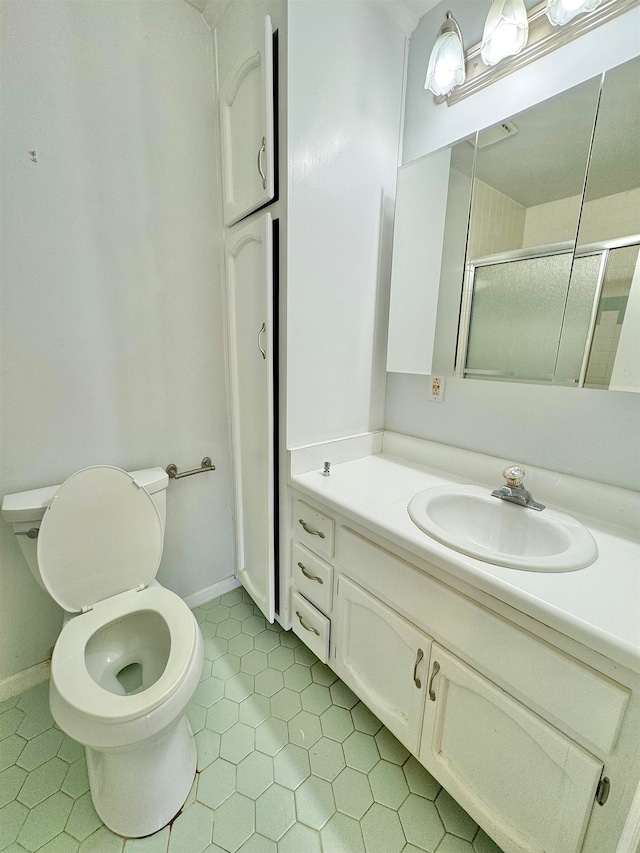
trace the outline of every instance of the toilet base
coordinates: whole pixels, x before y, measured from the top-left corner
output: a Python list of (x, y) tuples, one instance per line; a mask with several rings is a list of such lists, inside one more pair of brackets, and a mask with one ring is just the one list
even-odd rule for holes
[(177, 721), (154, 738), (132, 748), (104, 751), (85, 747), (91, 795), (97, 813), (107, 827), (120, 836), (137, 838), (154, 833), (167, 824), (180, 810), (187, 798), (195, 776), (197, 758), (195, 740), (187, 717), (184, 712)]

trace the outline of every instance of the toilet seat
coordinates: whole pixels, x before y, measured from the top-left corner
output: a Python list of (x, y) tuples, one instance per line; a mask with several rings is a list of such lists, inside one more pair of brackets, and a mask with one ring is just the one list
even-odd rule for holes
[[(123, 722), (147, 715), (171, 696), (182, 683), (189, 668), (196, 646), (197, 623), (188, 606), (175, 594), (159, 585), (139, 590), (131, 590), (99, 603), (91, 610), (70, 620), (63, 629), (55, 645), (51, 667), (51, 678), (62, 699), (78, 711), (98, 722), (110, 723)], [(116, 695), (99, 686), (88, 672), (85, 660), (85, 648), (92, 636), (101, 628), (127, 615), (145, 611), (157, 612), (167, 625), (170, 635), (170, 652), (164, 671), (155, 683), (141, 692), (128, 695)]]
[(37, 543), (37, 557), (42, 580), (54, 600), (68, 612), (78, 612), (89, 608), (96, 603), (137, 587), (145, 586), (156, 576), (162, 555), (164, 534), (161, 518), (156, 504), (144, 487), (128, 472), (112, 466), (93, 466), (74, 473), (59, 487), (44, 514), (40, 527)]

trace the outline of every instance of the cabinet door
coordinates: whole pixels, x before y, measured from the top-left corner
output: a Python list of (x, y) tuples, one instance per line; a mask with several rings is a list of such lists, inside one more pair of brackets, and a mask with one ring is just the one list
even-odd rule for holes
[(420, 759), (446, 789), (494, 838), (507, 853), (576, 853), (580, 850), (603, 766), (591, 755), (480, 675), (434, 643), (425, 706)]
[(274, 442), (272, 294), (272, 222), (270, 214), (266, 213), (250, 223), (229, 230), (225, 242), (227, 285), (228, 333), (232, 407), (232, 431), (236, 492), (237, 576), (270, 622), (274, 619)]
[(338, 587), (338, 635), (336, 643), (336, 671), (367, 705), (410, 751), (417, 753), (425, 691), (424, 684), (428, 668), (431, 640), (372, 595), (342, 575)]
[[(233, 224), (274, 198), (273, 38), (271, 20), (268, 15), (255, 32), (244, 32), (245, 41), (239, 47), (233, 66), (221, 70), (220, 107), (224, 209), (224, 221), (227, 226)], [(218, 38), (224, 38), (226, 34), (220, 33)]]

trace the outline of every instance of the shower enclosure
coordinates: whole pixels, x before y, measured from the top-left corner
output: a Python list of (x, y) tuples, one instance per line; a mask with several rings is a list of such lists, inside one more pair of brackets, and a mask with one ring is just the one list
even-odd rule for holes
[(513, 251), (476, 259), (468, 263), (462, 301), (455, 375), (495, 381), (519, 381), (601, 389), (609, 387), (630, 292), (638, 262), (640, 234), (625, 238), (581, 246), (574, 254), (573, 245), (568, 243)]

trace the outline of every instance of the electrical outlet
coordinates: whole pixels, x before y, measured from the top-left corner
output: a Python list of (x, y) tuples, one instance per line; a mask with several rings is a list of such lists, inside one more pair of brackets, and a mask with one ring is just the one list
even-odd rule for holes
[(445, 386), (445, 378), (438, 376), (431, 376), (430, 391), (430, 400), (438, 402), (442, 402), (444, 398)]

